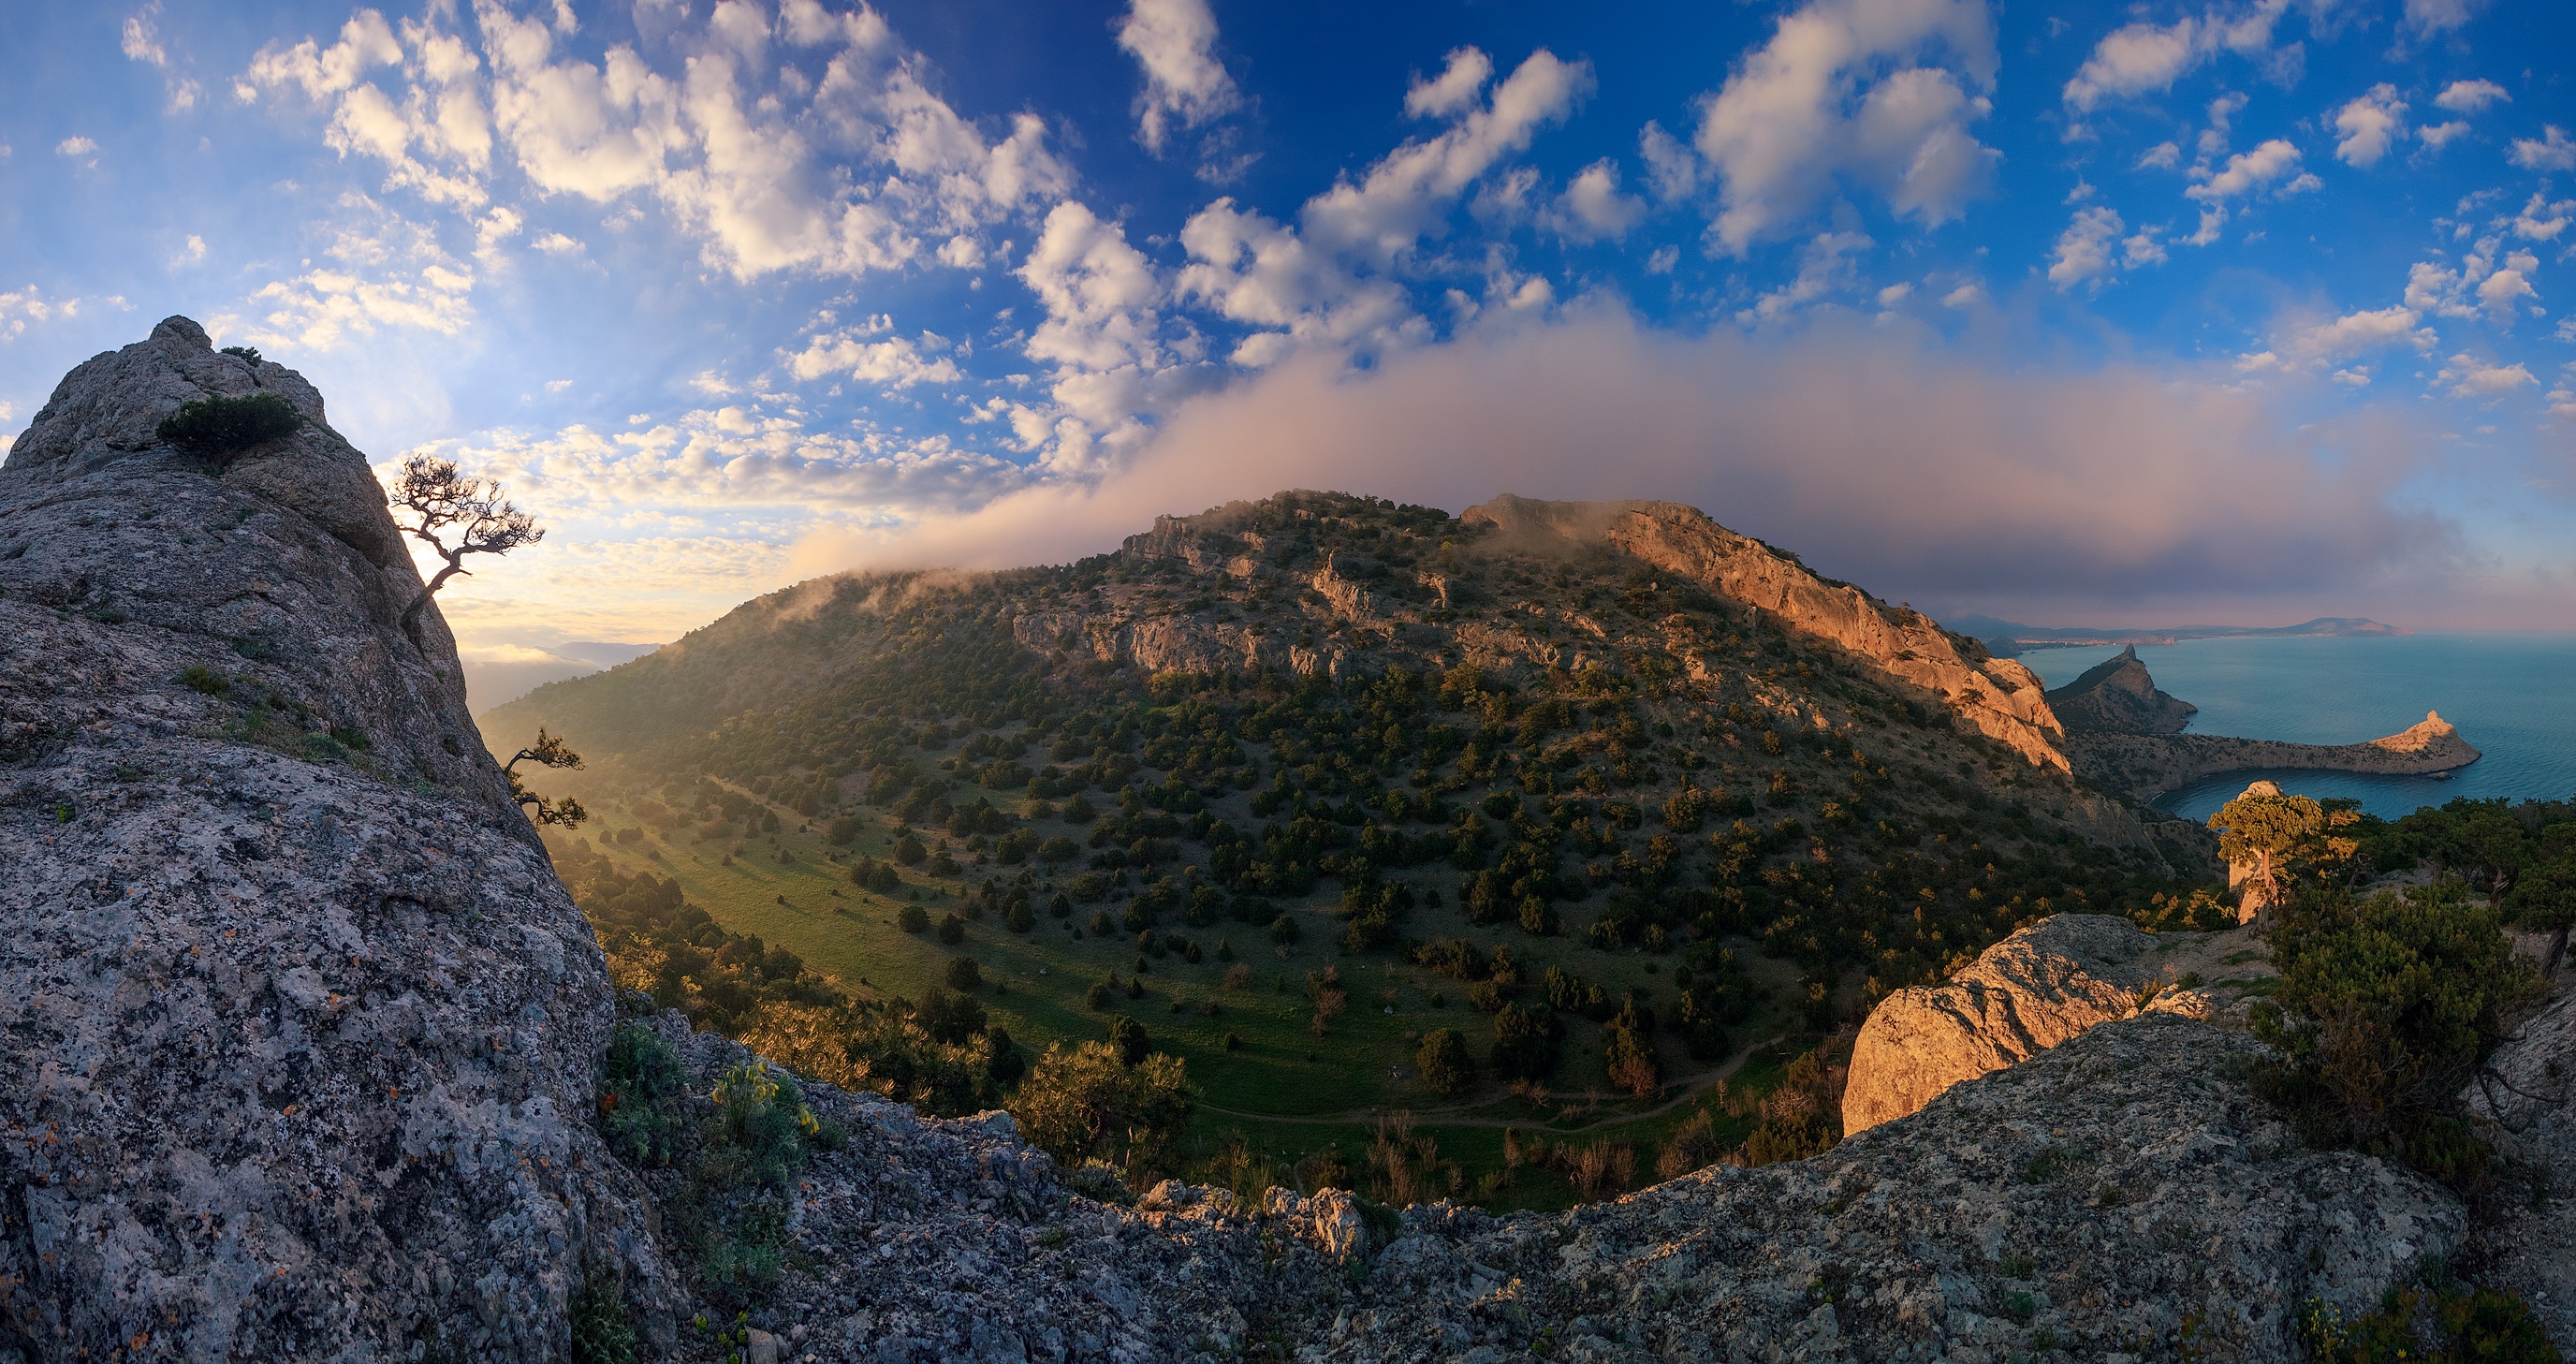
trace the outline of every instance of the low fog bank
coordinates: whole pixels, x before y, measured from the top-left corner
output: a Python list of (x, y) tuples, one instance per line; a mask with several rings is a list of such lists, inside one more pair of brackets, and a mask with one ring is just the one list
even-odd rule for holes
[(1597, 311), (1561, 322), (1472, 334), (1353, 373), (1332, 357), (1307, 357), (1180, 406), (1135, 460), (1091, 482), (1030, 486), (964, 514), (928, 518), (881, 539), (816, 538), (798, 548), (798, 576), (858, 567), (1003, 566), (1065, 561), (1112, 548), (1160, 514), (1185, 513), (1295, 487), (1340, 489), (1459, 509), (1503, 491), (1560, 499), (1662, 498), (1697, 505), (1728, 526), (1794, 550), (1819, 570), (1928, 607), (2042, 622), (2072, 613), (2116, 624), (2124, 607), (2218, 619), (2385, 613), (2390, 592), (2411, 598), (2473, 569), (2456, 525), (2397, 498), (2429, 442), (2398, 419), (2300, 427), (2260, 396), (2173, 369), (2118, 362), (2087, 369), (2003, 366), (1853, 323), (1759, 344), (1728, 330), (1693, 338), (1643, 328), (1619, 311)]

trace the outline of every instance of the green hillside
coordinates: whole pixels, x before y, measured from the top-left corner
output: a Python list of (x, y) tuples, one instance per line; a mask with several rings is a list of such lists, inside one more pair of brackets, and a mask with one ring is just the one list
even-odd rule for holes
[[(1200, 1165), (1349, 1161), (1437, 1144), (1425, 1167), (1487, 1202), (1555, 1201), (1608, 1179), (1567, 1153), (1552, 1171), (1502, 1157), (1550, 1128), (1622, 1151), (1642, 1182), (1669, 1144), (1724, 1149), (1745, 1141), (1787, 1059), (1829, 1042), (1885, 992), (1934, 977), (2027, 920), (2069, 909), (2173, 919), (2189, 886), (2164, 857), (2087, 838), (2101, 798), (1987, 738), (1881, 665), (1602, 544), (1528, 545), (1433, 510), (1339, 495), (1293, 494), (1159, 525), (1116, 555), (990, 575), (852, 574), (761, 598), (650, 658), (541, 690), (484, 718), (504, 754), (545, 726), (591, 759), (537, 784), (588, 803), (595, 821), (552, 846), (626, 982), (829, 1077), (886, 1088), (936, 1110), (1003, 1099), (1019, 1053), (1106, 1036), (1119, 1018), (1183, 1061), (1202, 1097), (1189, 1154)], [(856, 1036), (892, 1018), (949, 1033), (947, 1079)], [(1423, 1075), (1423, 1040), (1441, 1028), (1459, 1035), (1472, 1071), (1444, 1093)], [(1377, 1119), (1409, 1112), (1416, 1135), (1378, 1141)], [(958, 1038), (953, 995), (971, 995), (983, 1020)], [(975, 963), (972, 992), (948, 989), (957, 958)], [(1239, 649), (1243, 662), (1185, 669), (1167, 666)]]

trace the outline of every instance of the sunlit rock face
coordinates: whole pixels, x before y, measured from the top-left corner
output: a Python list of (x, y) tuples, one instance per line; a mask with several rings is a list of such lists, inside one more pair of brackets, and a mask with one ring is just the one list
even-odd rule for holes
[(1875, 1006), (1856, 1039), (1843, 1106), (1844, 1131), (1850, 1135), (1913, 1114), (1958, 1084), (2016, 1065), (2108, 1022), (2155, 1011), (2202, 1019), (2238, 1017), (2245, 998), (2241, 987), (2272, 974), (2266, 949), (2251, 932), (2149, 934), (2117, 916), (2066, 914), (2052, 917), (2007, 937), (1944, 982), (1897, 991)]
[(1917, 1111), (1953, 1085), (2016, 1064), (2105, 1022), (2137, 1013), (2139, 988), (2154, 977), (2153, 938), (2124, 918), (2096, 915), (2060, 915), (2008, 937), (1944, 983), (1899, 990), (1874, 1008), (1857, 1038), (1842, 1110), (1847, 1135)]
[[(545, 1359), (568, 1348), (567, 1302), (587, 1271), (622, 1277), (645, 1312), (670, 1295), (639, 1195), (585, 1122), (612, 1007), (600, 951), (474, 735), (449, 634), (432, 609), (414, 637), (398, 621), (420, 586), (365, 458), (328, 427), (320, 396), (293, 371), (214, 351), (194, 322), (173, 317), (142, 342), (88, 361), (66, 378), (0, 469), (0, 1133), (0, 1359)], [(186, 400), (280, 394), (306, 425), (223, 466), (161, 444), (154, 429)]]
[(1463, 519), (1496, 527), (1504, 536), (1575, 541), (1598, 540), (1776, 616), (1788, 626), (1859, 655), (2037, 765), (2064, 770), (2067, 762), (2055, 744), (2064, 731), (2045, 699), (2039, 677), (2017, 661), (1989, 657), (1981, 646), (1951, 634), (1917, 611), (1879, 601), (1857, 587), (1818, 576), (1790, 555), (1722, 527), (1700, 510), (1669, 502), (1564, 503), (1505, 496), (1469, 509)]
[(2116, 657), (2085, 672), (2069, 685), (2046, 693), (2053, 710), (2068, 729), (2145, 734), (2170, 734), (2182, 732), (2198, 709), (2158, 689), (2132, 644)]

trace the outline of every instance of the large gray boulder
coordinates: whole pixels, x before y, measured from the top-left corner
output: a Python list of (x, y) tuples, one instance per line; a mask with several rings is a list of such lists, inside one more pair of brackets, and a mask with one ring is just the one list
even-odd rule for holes
[[(853, 1139), (798, 1171), (788, 1270), (766, 1324), (785, 1338), (784, 1358), (843, 1364), (885, 1361), (1198, 1361), (1263, 1346), (1296, 1360), (1344, 1362), (1990, 1360), (2043, 1357), (2271, 1361), (2300, 1358), (2299, 1319), (2318, 1303), (2352, 1319), (2462, 1246), (2467, 1215), (2457, 1198), (2399, 1166), (2349, 1152), (2310, 1152), (2230, 1076), (2258, 1050), (2245, 1034), (2165, 1013), (2104, 1024), (2021, 1065), (1954, 1087), (1925, 1108), (1806, 1161), (1743, 1169), (1718, 1165), (1607, 1204), (1499, 1217), (1442, 1203), (1386, 1213), (1339, 1191), (1272, 1191), (1256, 1206), (1166, 1181), (1128, 1208), (1071, 1195), (1053, 1164), (1021, 1143), (1007, 1114), (929, 1122), (880, 1099), (810, 1084), (806, 1099)], [(698, 1088), (745, 1054), (667, 1014), (657, 1024), (682, 1054)]]
[(2521, 1294), (2561, 1351), (2576, 1351), (2576, 1219), (2568, 1215), (2576, 1196), (2576, 991), (2564, 991), (2529, 1018), (2495, 1051), (2461, 1095), (2466, 1110), (2504, 1151), (2536, 1176), (2528, 1199), (2497, 1199), (2492, 1224), (2482, 1228), (2481, 1247), (2485, 1282)]
[[(0, 468), (0, 1322), (0, 1360), (551, 1359), (568, 1351), (567, 1305), (586, 1275), (618, 1280), (647, 1311), (671, 1298), (667, 1272), (646, 1237), (641, 1192), (588, 1127), (595, 1065), (614, 1012), (600, 951), (475, 735), (449, 634), (432, 609), (412, 637), (397, 622), (420, 585), (364, 457), (330, 429), (320, 396), (295, 372), (215, 352), (194, 322), (173, 317), (143, 342), (87, 361), (67, 377)], [(222, 469), (160, 444), (153, 429), (186, 400), (263, 392), (287, 397), (309, 424)]]

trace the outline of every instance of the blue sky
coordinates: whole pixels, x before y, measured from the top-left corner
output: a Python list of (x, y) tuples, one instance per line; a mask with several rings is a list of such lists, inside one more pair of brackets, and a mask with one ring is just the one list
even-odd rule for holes
[(383, 462), (426, 449), (498, 478), (554, 528), (545, 544), (450, 588), (446, 607), (479, 660), (537, 662), (561, 640), (670, 638), (759, 590), (852, 564), (1037, 562), (1108, 547), (1156, 514), (1318, 484), (1461, 507), (1496, 492), (1679, 498), (1883, 593), (1943, 611), (2102, 622), (2356, 613), (2421, 625), (2576, 627), (2568, 553), (2576, 424), (2576, 141), (2569, 22), (2556, 5), (2382, 0), (2005, 8), (1971, 0), (1636, 6), (909, 2), (855, 9), (840, 0), (433, 0), (432, 4), (16, 5), (0, 16), (0, 314), (0, 435), (24, 428), (63, 369), (180, 311), (313, 377), (342, 430)]

